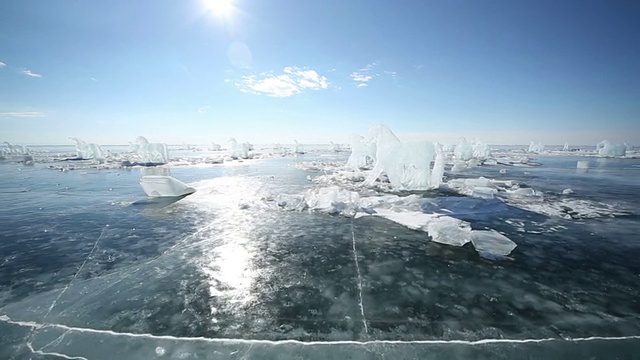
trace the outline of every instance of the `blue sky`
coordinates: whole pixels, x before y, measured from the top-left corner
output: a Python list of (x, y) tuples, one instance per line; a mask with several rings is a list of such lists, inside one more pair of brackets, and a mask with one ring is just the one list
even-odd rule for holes
[(155, 1), (19, 1), (0, 2), (0, 140), (26, 144), (69, 144), (69, 135), (102, 144), (124, 144), (142, 134), (154, 142), (204, 144), (214, 141), (223, 143), (230, 137), (257, 143), (283, 142), (346, 142), (350, 133), (364, 133), (371, 123), (385, 123), (403, 138), (427, 138), (443, 142), (457, 142), (458, 136), (477, 137), (492, 144), (527, 144), (532, 140), (550, 144), (594, 144), (603, 139), (640, 145), (640, 1), (455, 0), (430, 1), (340, 0), (235, 0), (224, 15), (213, 0)]

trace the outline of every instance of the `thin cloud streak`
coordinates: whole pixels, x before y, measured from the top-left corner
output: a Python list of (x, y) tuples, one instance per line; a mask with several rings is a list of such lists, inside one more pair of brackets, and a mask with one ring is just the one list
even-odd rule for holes
[(30, 118), (43, 117), (46, 115), (42, 112), (34, 111), (24, 111), (22, 112), (4, 112), (0, 113), (0, 117), (4, 117), (23, 118)]
[(31, 71), (27, 69), (25, 69), (21, 71), (22, 74), (31, 77), (40, 78), (43, 76), (40, 74), (34, 73)]

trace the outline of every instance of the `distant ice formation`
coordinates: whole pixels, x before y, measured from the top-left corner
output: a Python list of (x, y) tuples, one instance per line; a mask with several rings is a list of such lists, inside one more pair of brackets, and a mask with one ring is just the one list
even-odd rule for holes
[(482, 142), (478, 139), (477, 138), (472, 141), (473, 155), (473, 157), (480, 160), (484, 160), (490, 158), (492, 155), (490, 147), (486, 144)]
[(4, 150), (5, 153), (9, 155), (23, 155), (27, 153), (27, 152), (26, 148), (20, 145), (10, 143), (10, 142), (5, 141), (4, 143), (6, 146), (6, 150)]
[(231, 158), (236, 159), (249, 159), (249, 152), (252, 146), (248, 143), (238, 143), (235, 138), (230, 138), (228, 143), (229, 147), (230, 153)]
[(613, 144), (607, 140), (604, 140), (596, 145), (596, 149), (599, 156), (604, 157), (623, 157), (626, 155), (627, 147), (625, 144)]
[(150, 143), (144, 136), (140, 136), (136, 139), (135, 152), (141, 157), (141, 162), (146, 163), (161, 164), (165, 164), (169, 162), (169, 158), (168, 151), (166, 144), (162, 143)]
[(544, 151), (544, 146), (541, 142), (537, 142), (531, 141), (528, 151), (532, 153), (540, 153)]
[(455, 149), (454, 154), (457, 160), (467, 161), (472, 159), (474, 154), (474, 150), (471, 144), (469, 144), (465, 138), (461, 136), (459, 144), (455, 147)]
[(294, 140), (295, 146), (295, 154), (303, 154), (305, 153), (304, 146), (301, 144), (296, 140)]
[(69, 139), (75, 142), (76, 146), (76, 150), (78, 158), (85, 159), (89, 159), (102, 160), (106, 158), (105, 154), (100, 146), (94, 143), (88, 143), (78, 138), (73, 137), (69, 137)]
[(221, 146), (222, 145), (218, 144), (212, 142), (212, 144), (210, 150), (213, 151), (219, 151), (221, 150)]
[(144, 192), (150, 197), (181, 197), (189, 195), (195, 192), (196, 190), (188, 186), (182, 182), (170, 176), (156, 175), (150, 175), (141, 177), (140, 184)]
[(568, 151), (570, 150), (569, 145), (568, 141), (567, 143), (566, 141), (563, 147), (563, 151)]

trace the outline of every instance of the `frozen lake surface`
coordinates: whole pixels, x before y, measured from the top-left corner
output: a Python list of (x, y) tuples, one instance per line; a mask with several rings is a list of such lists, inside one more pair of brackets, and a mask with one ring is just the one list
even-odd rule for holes
[[(481, 166), (459, 174), (445, 173), (446, 180), (484, 178), (515, 181), (544, 195), (544, 201), (517, 197), (504, 199), (463, 195), (448, 188), (413, 193), (480, 230), (495, 230), (518, 244), (509, 256), (497, 258), (482, 256), (470, 244), (458, 247), (431, 242), (429, 234), (377, 216), (353, 217), (306, 211), (284, 211), (275, 199), (282, 194), (297, 195), (323, 186), (309, 180), (328, 172), (327, 168), (305, 170), (305, 163), (345, 163), (348, 153), (313, 151), (301, 156), (170, 167), (170, 174), (198, 191), (177, 202), (147, 199), (137, 181), (150, 169), (138, 168), (55, 170), (49, 166), (67, 166), (64, 162), (37, 162), (31, 166), (9, 161), (0, 162), (0, 349), (0, 358), (27, 359), (185, 359), (208, 358), (252, 359), (301, 358), (367, 359), (424, 358), (575, 358), (638, 358), (640, 345), (640, 159), (609, 159), (578, 156), (536, 156), (537, 167)], [(575, 169), (579, 159), (591, 162), (588, 170)]]

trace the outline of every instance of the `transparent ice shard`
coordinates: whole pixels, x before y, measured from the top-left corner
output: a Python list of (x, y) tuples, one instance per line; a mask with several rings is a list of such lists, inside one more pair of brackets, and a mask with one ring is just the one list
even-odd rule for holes
[(144, 192), (150, 197), (181, 197), (189, 195), (195, 192), (196, 190), (188, 186), (182, 182), (170, 176), (154, 175), (147, 176), (143, 176), (140, 181), (140, 184)]
[(431, 237), (432, 241), (443, 244), (455, 246), (462, 246), (471, 241), (471, 228), (469, 223), (449, 216), (443, 216), (434, 218), (428, 223), (426, 228), (428, 233)]
[(471, 230), (471, 241), (476, 251), (482, 255), (507, 256), (516, 248), (517, 244), (505, 236), (494, 230)]

